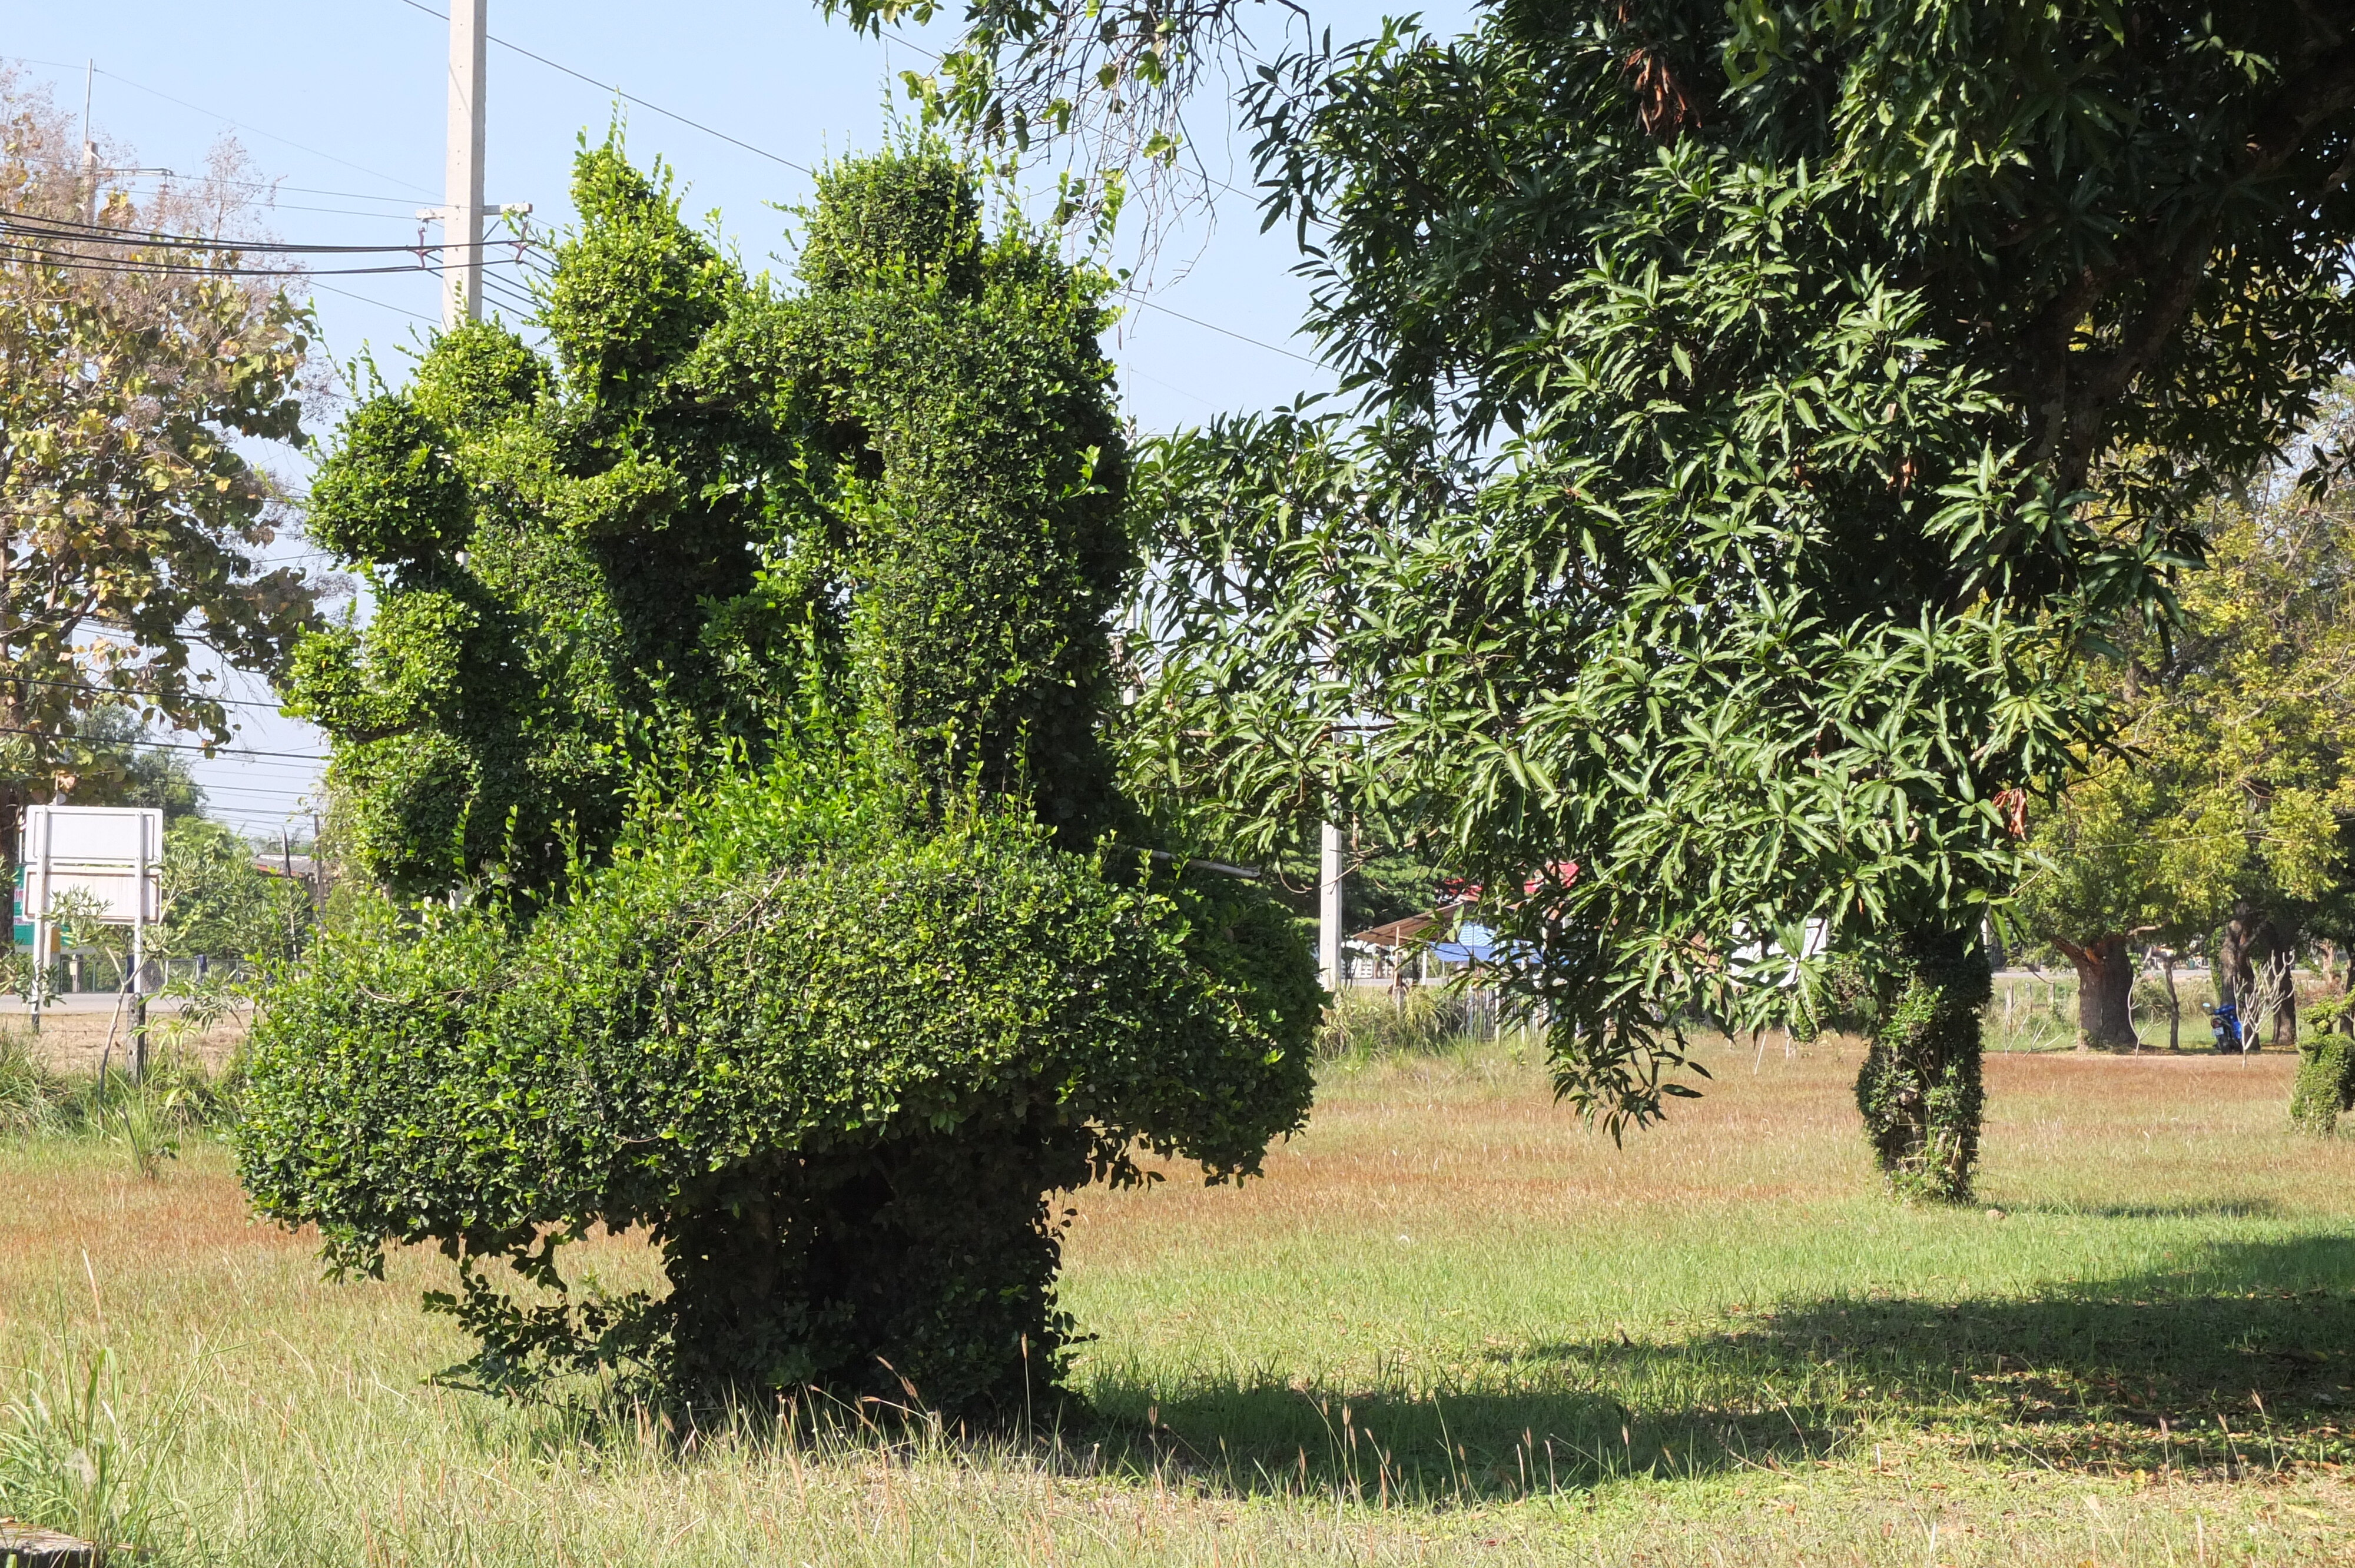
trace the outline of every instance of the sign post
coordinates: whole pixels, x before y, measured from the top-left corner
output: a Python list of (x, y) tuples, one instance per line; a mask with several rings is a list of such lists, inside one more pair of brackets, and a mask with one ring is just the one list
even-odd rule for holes
[(131, 927), (132, 949), (125, 984), (134, 1002), (133, 1074), (144, 1076), (144, 969), (146, 927), (159, 919), (164, 814), (157, 809), (35, 805), (24, 810), (25, 903), (34, 925), (33, 974), (29, 998), (35, 1033), (39, 1031), (58, 895), (79, 892), (89, 913), (81, 917)]

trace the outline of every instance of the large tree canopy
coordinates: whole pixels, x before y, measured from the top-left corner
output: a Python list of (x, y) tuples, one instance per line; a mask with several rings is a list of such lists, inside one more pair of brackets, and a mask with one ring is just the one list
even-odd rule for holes
[[(298, 448), (310, 320), (289, 289), (241, 249), (260, 235), (252, 172), (230, 146), (217, 154), (207, 175), (136, 199), (125, 190), (94, 188), (70, 118), (3, 69), (0, 75), (0, 858), (15, 854), (14, 809), (110, 762), (80, 737), (94, 713), (121, 709), (223, 745), (235, 730), (206, 663), (274, 674), (314, 615), (314, 583), (262, 557), (284, 521), (282, 489), (256, 458), (272, 444)], [(136, 163), (110, 143), (109, 167)]]
[[(1095, 278), (1018, 226), (990, 238), (966, 171), (930, 150), (844, 162), (822, 175), (794, 291), (741, 273), (609, 143), (578, 160), (581, 234), (560, 251), (545, 315), (555, 366), (495, 323), (441, 337), (409, 387), (357, 409), (318, 483), (318, 531), (374, 573), (378, 614), (305, 644), (295, 693), (336, 739), (332, 783), (364, 864), (408, 895), (489, 882), (475, 899), (368, 906), (275, 991), (255, 1033), (241, 1169), (263, 1213), (319, 1225), (338, 1265), (374, 1267), (387, 1242), (433, 1240), (462, 1260), (464, 1292), (445, 1303), (483, 1338), (485, 1376), (635, 1361), (678, 1391), (759, 1396), (805, 1383), (955, 1411), (1016, 1410), (1059, 1383), (1071, 1328), (1053, 1294), (1061, 1226), (1048, 1194), (1093, 1180), (1144, 1181), (1137, 1145), (1233, 1178), (1305, 1117), (1317, 988), (1283, 909), (1247, 885), (1186, 874), (1135, 832), (1107, 748), (1111, 615), (1135, 565)], [(594, 1224), (650, 1228), (671, 1283), (663, 1298), (511, 1300), (476, 1271), (490, 1257), (558, 1288), (557, 1250)]]
[(1887, 978), (1879, 1037), (1858, 1091), (1885, 1160), (1905, 1183), (1966, 1192), (1977, 1133), (1980, 920), (2019, 872), (2021, 792), (2055, 784), (2111, 722), (2076, 661), (2105, 623), (2169, 611), (2170, 574), (2200, 555), (2189, 512), (2215, 484), (2274, 460), (2355, 342), (2345, 257), (2355, 213), (2339, 172), (2350, 152), (2355, 50), (2320, 9), (2023, 5), (1789, 5), (1618, 0), (1596, 6), (1502, 3), (1455, 40), (1400, 30), (1338, 58), (1302, 57), (1263, 77), (1255, 101), (1274, 211), (1300, 223), (1317, 291), (1311, 323), (1365, 402), (1363, 423), (1294, 413), (1220, 424), (1160, 449), (1142, 486), (1161, 520), (1158, 622), (1172, 634), (1138, 746), (1142, 764), (1211, 800), (1230, 830), (1275, 840), (1336, 803), (1444, 825), (1451, 856), (1501, 896), (1518, 985), (1550, 1007), (1561, 1088), (1618, 1123), (1657, 1117), (1683, 1059), (1668, 1022), (1689, 1008), (1760, 1022), (1807, 993), (1782, 986), (1814, 920)]

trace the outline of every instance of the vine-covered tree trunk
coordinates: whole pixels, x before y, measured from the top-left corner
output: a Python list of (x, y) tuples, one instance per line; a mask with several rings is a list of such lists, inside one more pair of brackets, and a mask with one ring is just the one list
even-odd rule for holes
[(2334, 1134), (2342, 1115), (2355, 1106), (2355, 1040), (2333, 1029), (2314, 1033), (2299, 1045), (2299, 1066), (2295, 1078), (2289, 1113), (2294, 1128), (2320, 1136)]
[(1902, 1194), (1960, 1202), (1969, 1199), (1983, 1106), (1981, 1011), (1992, 993), (1990, 973), (1975, 931), (1924, 930), (1908, 937), (1901, 967), (1885, 980), (1886, 995), (1856, 1087), (1858, 1102), (1882, 1170)]
[(2102, 936), (2082, 945), (2060, 938), (2055, 944), (2071, 959), (2078, 979), (2079, 1047), (2138, 1048), (2140, 1044), (2131, 1022), (2131, 994), (2136, 966), (2125, 935)]
[(983, 1125), (798, 1159), (773, 1157), (717, 1175), (656, 1227), (673, 1291), (667, 1301), (670, 1385), (694, 1395), (762, 1398), (812, 1383), (930, 1410), (1013, 1412), (1052, 1396), (1063, 1382), (1071, 1327), (1054, 1301), (1062, 1224), (1048, 1196), (1089, 1181), (1091, 1140), (1085, 1127), (1006, 1124), (980, 1118)]

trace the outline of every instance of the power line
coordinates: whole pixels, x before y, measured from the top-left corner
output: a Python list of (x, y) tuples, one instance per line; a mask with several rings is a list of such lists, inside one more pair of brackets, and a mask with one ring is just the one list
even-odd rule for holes
[[(637, 96), (494, 35), (485, 35), (489, 41), (542, 65), (704, 133), (806, 175), (815, 175), (810, 168)], [(448, 14), (434, 10), (420, 0), (401, 0), (402, 4), (447, 23)]]
[(228, 236), (174, 234), (154, 231), (139, 234), (103, 226), (0, 210), (0, 233), (18, 234), (42, 241), (106, 245), (134, 250), (176, 250), (268, 254), (417, 254), (421, 252), (537, 244), (527, 238), (489, 238), (472, 243), (418, 240), (393, 244), (337, 244), (247, 239)]
[[(412, 196), (381, 196), (375, 194), (315, 187), (296, 186), (274, 180), (224, 180), (218, 182), (231, 187), (274, 193), (281, 192), (379, 201), (412, 208), (417, 198)], [(406, 211), (399, 213), (357, 213), (353, 215), (400, 218), (407, 218), (411, 215)], [(152, 175), (160, 174), (161, 178), (178, 178), (170, 171), (147, 171)]]
[(262, 209), (271, 212), (312, 212), (345, 216), (357, 216), (390, 221), (407, 222), (411, 220), (411, 214), (403, 212), (373, 212), (366, 210), (304, 204), (279, 203), (272, 201)]
[[(84, 259), (72, 253), (46, 250), (0, 238), (0, 249), (15, 251), (31, 251), (30, 256), (11, 258), (63, 269), (117, 275), (250, 277), (294, 279), (323, 275), (346, 277), (424, 273), (440, 274), (464, 267), (463, 262), (430, 263), (420, 262), (406, 265), (345, 268), (276, 268), (186, 265), (166, 262), (142, 262), (124, 258)], [(516, 264), (505, 259), (485, 260), (485, 267)]]
[[(123, 84), (248, 132), (258, 135), (341, 165), (432, 196), (433, 192), (405, 179), (378, 171), (238, 121), (211, 110), (168, 94), (111, 70), (99, 69), (92, 65), (87, 68)], [(70, 70), (81, 68), (74, 64), (18, 57), (27, 63)]]
[[(16, 683), (85, 691), (97, 694), (168, 697), (176, 695), (149, 689), (109, 686), (28, 676), (0, 676), (0, 683)], [(274, 713), (282, 711), (282, 705), (218, 696), (199, 692), (176, 694), (180, 698), (194, 696), (223, 705), (261, 708)]]
[[(317, 291), (336, 294), (342, 297), (406, 315), (417, 320), (438, 324), (440, 318), (367, 297), (348, 291), (314, 282), (311, 286)], [(320, 552), (319, 555), (329, 555), (333, 552)], [(307, 558), (299, 556), (293, 559)]]
[[(218, 747), (150, 740), (127, 743), (153, 748), (202, 752), (211, 758), (268, 758), (325, 763), (333, 759), (325, 756), (253, 749), (233, 753)], [(0, 726), (0, 734), (20, 735), (92, 748), (112, 743), (56, 736), (43, 731), (27, 728)]]
[(261, 805), (250, 804), (241, 806), (228, 802), (229, 809), (253, 811), (265, 809), (269, 804), (282, 804), (291, 808), (308, 798), (308, 791), (274, 791), (252, 789), (236, 786), (208, 784), (202, 780), (191, 779), (191, 783), (209, 798), (216, 795), (242, 795), (261, 798)]
[(206, 760), (212, 764), (226, 765), (234, 764), (237, 769), (235, 777), (255, 779), (274, 788), (301, 790), (308, 788), (319, 779), (316, 768), (256, 758), (242, 758), (223, 755)]
[(1205, 329), (1322, 369), (1327, 368), (1322, 362), (1282, 346), (1268, 343), (1182, 313), (1147, 298), (1142, 298), (1137, 302), (1149, 308)]
[(144, 233), (72, 218), (0, 210), (0, 232), (16, 232), (44, 240), (103, 244), (135, 249), (175, 249), (282, 254), (326, 254), (415, 253), (453, 249), (515, 248), (517, 260), (527, 249), (542, 248), (541, 243), (527, 235), (494, 237), (470, 242), (430, 241), (422, 238), (389, 244), (317, 243), (148, 230)]

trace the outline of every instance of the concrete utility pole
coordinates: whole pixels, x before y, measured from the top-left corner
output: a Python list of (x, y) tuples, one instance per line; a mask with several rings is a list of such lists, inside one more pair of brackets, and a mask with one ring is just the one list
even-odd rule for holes
[(1319, 950), (1320, 981), (1326, 989), (1337, 994), (1343, 984), (1343, 879), (1345, 874), (1340, 826), (1328, 821), (1321, 828), (1319, 885)]
[(86, 69), (84, 126), (85, 227), (94, 227), (97, 212), (99, 173), (97, 152), (91, 130), (92, 96), (94, 89), (94, 59), (88, 62)]
[(484, 265), (483, 232), (485, 192), (486, 0), (450, 0), (451, 45), (444, 205), (441, 212), (444, 293), (443, 330), (481, 319)]

